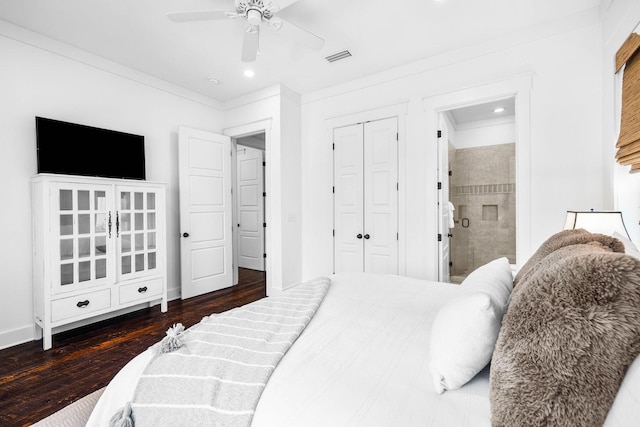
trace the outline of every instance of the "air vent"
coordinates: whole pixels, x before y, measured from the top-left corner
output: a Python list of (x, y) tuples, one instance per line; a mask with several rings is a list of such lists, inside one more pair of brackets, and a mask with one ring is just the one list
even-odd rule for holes
[(352, 54), (347, 50), (346, 50), (327, 56), (326, 59), (330, 63), (347, 58), (352, 56)]

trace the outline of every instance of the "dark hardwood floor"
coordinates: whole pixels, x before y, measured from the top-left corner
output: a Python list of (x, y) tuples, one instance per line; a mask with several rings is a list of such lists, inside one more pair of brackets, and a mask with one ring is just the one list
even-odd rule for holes
[(191, 299), (170, 301), (167, 313), (161, 313), (158, 305), (108, 320), (54, 335), (53, 348), (43, 352), (41, 340), (23, 344), (0, 351), (0, 426), (20, 426), (32, 424), (86, 395), (107, 385), (110, 380), (130, 359), (164, 337), (167, 329), (175, 323), (181, 322), (186, 328), (198, 322), (206, 315), (220, 312), (258, 300), (266, 295), (265, 273), (251, 270), (240, 269), (238, 285)]

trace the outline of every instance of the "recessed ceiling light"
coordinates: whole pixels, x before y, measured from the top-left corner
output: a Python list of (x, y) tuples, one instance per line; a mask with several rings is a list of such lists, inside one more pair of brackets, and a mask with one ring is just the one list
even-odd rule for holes
[(494, 109), (494, 113), (500, 113), (505, 111), (505, 108), (503, 107), (498, 107)]
[(244, 71), (244, 76), (248, 78), (252, 78), (255, 74), (253, 70), (248, 69)]
[(214, 77), (209, 77), (208, 80), (210, 83), (216, 85), (220, 83), (220, 80), (218, 78)]

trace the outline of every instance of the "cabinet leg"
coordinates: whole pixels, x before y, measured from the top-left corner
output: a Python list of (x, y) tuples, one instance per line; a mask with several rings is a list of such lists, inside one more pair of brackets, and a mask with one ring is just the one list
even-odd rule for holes
[(161, 312), (167, 312), (168, 308), (167, 298), (162, 298), (161, 303)]
[(43, 332), (43, 348), (44, 350), (48, 350), (52, 348), (52, 332), (51, 328), (44, 327)]

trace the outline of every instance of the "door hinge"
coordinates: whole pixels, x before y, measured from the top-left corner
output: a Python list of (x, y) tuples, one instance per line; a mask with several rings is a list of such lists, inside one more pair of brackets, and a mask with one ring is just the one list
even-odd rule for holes
[(266, 166), (266, 161), (263, 161), (262, 163), (263, 167)]
[(449, 177), (453, 176), (453, 171), (451, 170), (448, 171), (448, 176), (451, 176)]
[(437, 138), (441, 138), (442, 136), (442, 132), (443, 131), (439, 130), (437, 132)]
[(437, 236), (438, 242), (441, 242), (442, 240), (442, 234), (439, 233)]
[(263, 258), (266, 258), (267, 256), (267, 255), (265, 252), (263, 255)]
[(263, 228), (266, 228), (267, 227), (267, 223), (265, 221), (263, 224)]
[(396, 133), (396, 141), (399, 141), (399, 133)]
[(332, 193), (336, 194), (335, 193), (335, 186), (333, 186), (332, 189)]
[(266, 197), (266, 192), (263, 192), (263, 197)]
[(442, 189), (442, 182), (438, 182), (437, 185), (437, 189), (440, 190)]
[(396, 188), (398, 192), (399, 190), (399, 183), (397, 183)]
[(399, 242), (399, 233), (397, 233), (397, 239)]
[(335, 237), (335, 229), (333, 229), (332, 232), (333, 237)]
[(453, 262), (451, 261), (449, 261), (449, 267), (452, 267), (453, 266)]
[(332, 150), (335, 150), (335, 143), (332, 143)]

